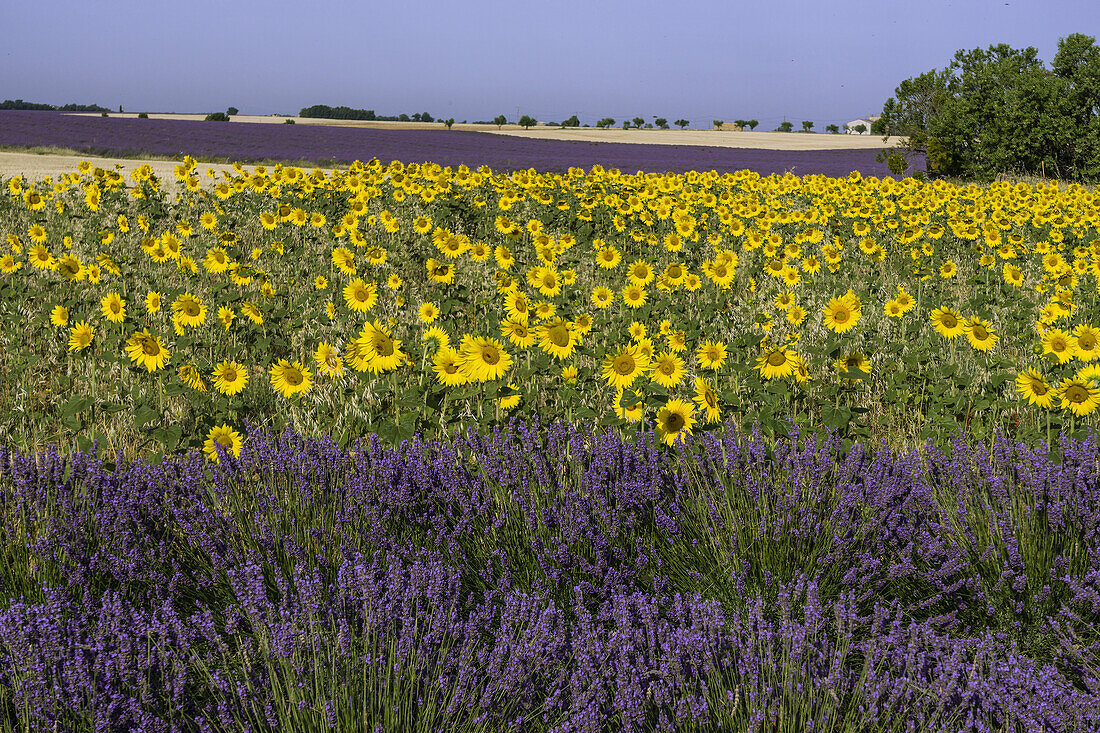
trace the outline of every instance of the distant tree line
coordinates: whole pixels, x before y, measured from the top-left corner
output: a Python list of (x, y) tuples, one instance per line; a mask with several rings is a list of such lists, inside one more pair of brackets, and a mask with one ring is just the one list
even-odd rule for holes
[(327, 105), (314, 105), (300, 110), (298, 117), (350, 120), (414, 122), (436, 122), (435, 118), (427, 112), (417, 113), (411, 115), (403, 113), (396, 116), (377, 115), (374, 110), (357, 109), (344, 106), (331, 107)]
[(43, 111), (86, 112), (109, 112), (109, 109), (94, 104), (90, 105), (68, 104), (61, 106), (28, 102), (18, 99), (16, 100), (4, 100), (0, 105), (0, 110)]
[(987, 181), (1003, 173), (1046, 175), (1075, 180), (1100, 180), (1100, 50), (1093, 37), (1075, 33), (1061, 39), (1050, 69), (1043, 64), (1035, 48), (1014, 49), (1005, 44), (957, 52), (952, 62), (943, 70), (933, 70), (901, 82), (883, 107), (884, 134), (904, 136), (903, 153), (925, 152), (929, 172)]

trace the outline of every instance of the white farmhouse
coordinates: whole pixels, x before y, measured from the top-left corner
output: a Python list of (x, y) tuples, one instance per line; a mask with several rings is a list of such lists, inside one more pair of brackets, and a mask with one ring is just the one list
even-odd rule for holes
[[(877, 115), (871, 115), (866, 118), (858, 119), (848, 122), (845, 126), (846, 134), (870, 134), (872, 123), (878, 120), (881, 117)], [(864, 125), (865, 129), (863, 133), (856, 132), (855, 128), (861, 124)]]

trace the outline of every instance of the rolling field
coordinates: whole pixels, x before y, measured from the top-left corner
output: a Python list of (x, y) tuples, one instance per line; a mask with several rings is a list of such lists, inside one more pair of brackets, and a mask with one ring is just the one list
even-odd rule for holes
[[(548, 131), (516, 129), (505, 135), (490, 131), (445, 130), (440, 124), (417, 130), (415, 125), (372, 123), (370, 128), (345, 124), (267, 124), (256, 122), (213, 123), (190, 119), (120, 118), (46, 112), (0, 111), (0, 148), (57, 147), (98, 155), (150, 155), (180, 157), (187, 155), (233, 161), (316, 161), (326, 166), (376, 158), (385, 163), (392, 161), (428, 160), (444, 166), (487, 166), (504, 171), (530, 169), (564, 172), (570, 167), (600, 165), (625, 171), (682, 172), (693, 170), (713, 170), (732, 173), (746, 168), (762, 175), (787, 173), (843, 176), (855, 169), (865, 175), (887, 175), (887, 166), (874, 160), (883, 143), (867, 147), (870, 140), (859, 136), (716, 132), (686, 131), (633, 131), (647, 144), (627, 143), (622, 131), (570, 131), (556, 139), (541, 139)], [(823, 145), (852, 145), (848, 138), (860, 138), (858, 149), (784, 149), (784, 142), (826, 139)], [(739, 141), (747, 145), (766, 139), (773, 148), (727, 147), (730, 141)], [(610, 143), (566, 138), (594, 133)], [(654, 144), (666, 140), (682, 140), (689, 144)], [(923, 167), (923, 161), (914, 161), (914, 171)]]
[[(490, 135), (438, 131), (443, 158), (432, 163), (354, 162), (343, 170), (203, 165), (188, 157), (163, 178), (140, 163), (123, 173), (86, 162), (48, 180), (19, 176), (0, 180), (0, 683), (0, 730), (831, 730), (1094, 730), (1100, 727), (1100, 449), (1095, 436), (1100, 404), (1100, 207), (1094, 191), (1048, 184), (961, 185), (861, 175), (770, 175), (681, 162), (693, 149), (596, 150), (604, 164), (556, 168), (570, 153), (528, 146), (588, 144), (523, 139), (500, 155), (560, 156), (546, 167), (459, 163)], [(193, 123), (199, 135), (253, 135), (245, 124)], [(106, 128), (87, 126), (66, 139), (98, 146)], [(209, 137), (208, 145), (242, 145), (241, 138)]]

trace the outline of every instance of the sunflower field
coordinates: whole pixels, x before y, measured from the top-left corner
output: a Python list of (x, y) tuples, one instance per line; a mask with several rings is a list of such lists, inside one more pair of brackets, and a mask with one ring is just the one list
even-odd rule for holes
[(0, 439), (40, 448), (51, 442), (139, 455), (202, 446), (216, 460), (215, 442), (237, 451), (243, 423), (297, 430), (343, 443), (372, 432), (389, 441), (499, 426), (513, 417), (572, 420), (624, 429), (654, 428), (666, 443), (731, 420), (776, 434), (795, 426), (831, 428), (849, 439), (945, 439), (961, 427), (981, 435), (1083, 434), (1100, 402), (1100, 321), (1096, 321), (1100, 248), (1097, 194), (1076, 186), (1005, 184), (959, 186), (937, 181), (693, 173), (629, 175), (599, 168), (551, 174), (370, 162), (331, 172), (277, 166), (216, 176), (187, 158), (168, 183), (139, 167), (129, 177), (85, 163), (57, 180), (3, 182), (1, 267)]
[(0, 202), (0, 731), (523, 731), (585, 733), (612, 731), (1088, 731), (1100, 729), (1100, 411), (1100, 193), (1076, 186), (741, 174), (626, 174), (614, 169), (507, 172), (373, 161), (330, 172), (279, 165), (217, 174), (186, 158), (165, 181), (141, 165), (126, 175), (85, 162), (57, 180), (4, 179)]

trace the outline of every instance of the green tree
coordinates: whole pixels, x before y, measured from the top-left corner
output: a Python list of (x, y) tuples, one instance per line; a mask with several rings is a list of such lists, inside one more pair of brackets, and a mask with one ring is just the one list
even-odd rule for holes
[(827, 133), (834, 134), (839, 133), (839, 126), (836, 124), (828, 124), (825, 128)]
[(859, 134), (864, 134), (868, 129), (866, 125), (862, 123), (860, 123), (850, 128), (850, 129)]
[(608, 128), (615, 125), (615, 121), (613, 118), (608, 117), (600, 119), (596, 124), (596, 127), (601, 129)]
[(570, 117), (562, 122), (561, 125), (563, 127), (579, 127), (580, 123), (577, 115), (575, 114)]
[(724, 120), (713, 120), (712, 123), (714, 128), (718, 130), (721, 130), (724, 124)]
[(886, 125), (882, 117), (872, 121), (870, 129), (871, 134), (887, 136), (888, 135)]
[(682, 129), (686, 128), (690, 123), (687, 119), (678, 119), (674, 123)]
[(814, 126), (814, 122), (807, 120), (802, 121), (803, 132), (809, 133)]
[(444, 121), (444, 125), (445, 125), (447, 129), (451, 129), (453, 125), (455, 122), (454, 118), (448, 118), (448, 119)]
[(537, 124), (537, 121), (533, 118), (527, 115), (524, 115), (519, 119), (518, 124), (526, 129), (529, 129), (529, 127)]
[(776, 131), (788, 133), (792, 131), (793, 127), (793, 123), (788, 121), (784, 121), (778, 126)]
[(669, 129), (669, 124), (667, 118), (660, 117), (655, 119), (655, 123), (658, 128), (663, 129)]
[(645, 121), (643, 117), (635, 117), (632, 121), (635, 128), (640, 129), (644, 126)]
[(493, 123), (497, 125), (499, 130), (507, 121), (506, 115), (499, 115), (493, 119)]
[(750, 131), (755, 129), (754, 128), (759, 124), (759, 121), (754, 119), (750, 120), (748, 120), (748, 125), (750, 129)]
[(231, 116), (240, 114), (238, 108), (231, 106), (227, 108), (226, 114)]
[(742, 129), (748, 126), (748, 120), (739, 119), (734, 121), (734, 125)]

